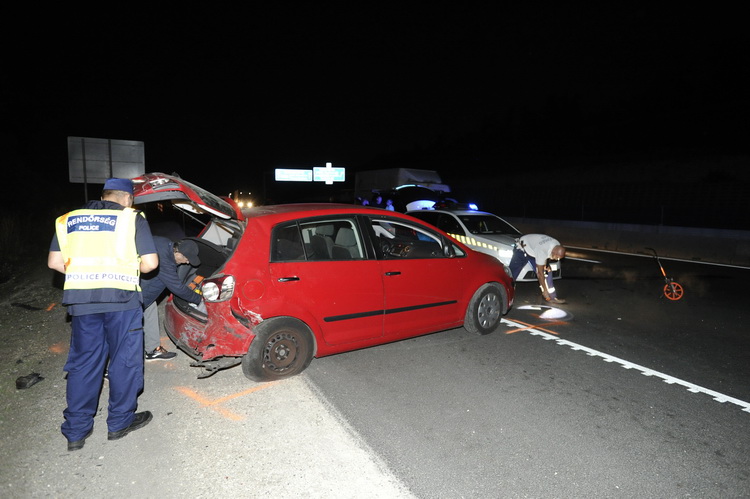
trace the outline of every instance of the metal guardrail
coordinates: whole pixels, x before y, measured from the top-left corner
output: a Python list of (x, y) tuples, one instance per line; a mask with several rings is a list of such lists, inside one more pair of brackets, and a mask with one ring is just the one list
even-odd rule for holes
[(750, 231), (626, 224), (504, 217), (508, 221), (525, 233), (544, 233), (556, 238), (564, 245), (633, 253), (642, 253), (645, 246), (656, 248), (661, 257), (738, 266), (750, 268)]

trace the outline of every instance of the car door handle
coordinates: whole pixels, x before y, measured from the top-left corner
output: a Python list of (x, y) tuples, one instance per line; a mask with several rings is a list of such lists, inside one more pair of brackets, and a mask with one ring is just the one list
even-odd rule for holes
[(392, 271), (390, 272), (386, 272), (385, 275), (388, 276), (400, 275), (402, 273), (398, 271)]
[(282, 282), (299, 281), (300, 279), (300, 278), (296, 276), (291, 276), (293, 277), (283, 277), (278, 279), (278, 282)]

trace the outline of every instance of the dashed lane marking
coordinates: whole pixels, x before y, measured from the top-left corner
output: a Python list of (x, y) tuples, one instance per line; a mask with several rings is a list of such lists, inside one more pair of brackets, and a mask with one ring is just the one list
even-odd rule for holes
[(271, 382), (258, 386), (254, 387), (244, 391), (232, 394), (212, 400), (208, 399), (189, 387), (176, 387), (175, 389), (180, 392), (199, 403), (203, 407), (208, 407), (217, 412), (226, 418), (235, 421), (244, 420), (244, 416), (239, 415), (219, 405), (224, 402), (253, 393), (271, 387), (279, 382)]
[(559, 338), (555, 332), (546, 330), (542, 328), (524, 323), (520, 321), (513, 321), (502, 318), (502, 322), (508, 326), (518, 328), (507, 332), (506, 334), (527, 330), (532, 335), (539, 336), (548, 341), (555, 341), (558, 345), (567, 346), (576, 351), (583, 351), (588, 355), (602, 358), (605, 362), (616, 363), (627, 369), (633, 369), (638, 371), (645, 376), (661, 378), (665, 383), (679, 385), (685, 387), (690, 393), (703, 393), (708, 395), (716, 401), (723, 403), (728, 402), (740, 406), (744, 412), (750, 413), (750, 403), (729, 396), (688, 382), (628, 361), (584, 346), (570, 341)]

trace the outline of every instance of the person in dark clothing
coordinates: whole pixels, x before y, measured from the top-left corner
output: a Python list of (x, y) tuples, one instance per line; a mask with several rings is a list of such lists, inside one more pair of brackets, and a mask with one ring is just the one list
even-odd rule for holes
[(178, 273), (178, 265), (187, 264), (197, 267), (200, 263), (197, 244), (193, 240), (185, 239), (175, 243), (165, 237), (153, 236), (159, 258), (159, 266), (157, 270), (141, 276), (141, 286), (143, 294), (144, 318), (144, 344), (146, 360), (166, 360), (175, 357), (176, 353), (167, 351), (160, 343), (160, 333), (158, 311), (158, 299), (166, 288), (174, 295), (196, 305), (200, 304), (202, 299), (200, 294), (183, 283)]
[(71, 317), (71, 337), (69, 354), (64, 369), (67, 373), (65, 421), (61, 424), (61, 431), (68, 441), (68, 451), (82, 449), (87, 438), (92, 434), (106, 367), (109, 359), (108, 440), (117, 440), (149, 423), (153, 419), (150, 411), (136, 413), (137, 399), (144, 386), (143, 370), (142, 297), (139, 282), (140, 273), (150, 272), (158, 266), (158, 258), (148, 223), (141, 213), (133, 209), (133, 185), (130, 179), (111, 178), (105, 182), (101, 200), (88, 202), (84, 207), (61, 216), (57, 219), (48, 257), (48, 267), (66, 275), (62, 301)]

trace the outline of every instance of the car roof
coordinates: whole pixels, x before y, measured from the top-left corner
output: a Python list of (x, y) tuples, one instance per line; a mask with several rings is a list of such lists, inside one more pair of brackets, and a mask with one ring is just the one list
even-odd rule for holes
[(438, 209), (430, 209), (428, 210), (413, 210), (406, 213), (409, 214), (424, 212), (433, 212), (446, 213), (453, 214), (458, 216), (473, 215), (486, 215), (499, 217), (491, 213), (487, 212), (472, 210), (460, 210)]
[[(408, 220), (415, 220), (411, 216), (394, 211), (352, 204), (334, 203), (289, 203), (291, 204), (267, 205), (254, 207), (243, 210), (243, 214), (248, 220), (265, 218), (272, 219), (274, 224), (278, 221), (320, 216), (361, 214), (397, 218)], [(419, 219), (419, 223), (425, 223)]]
[(362, 206), (354, 204), (334, 203), (286, 203), (288, 204), (268, 205), (262, 205), (242, 210), (250, 217), (264, 216), (276, 214), (296, 214), (302, 212), (316, 212), (318, 211), (326, 213), (334, 212), (365, 213), (372, 214), (373, 212), (382, 214), (395, 213), (385, 209)]

